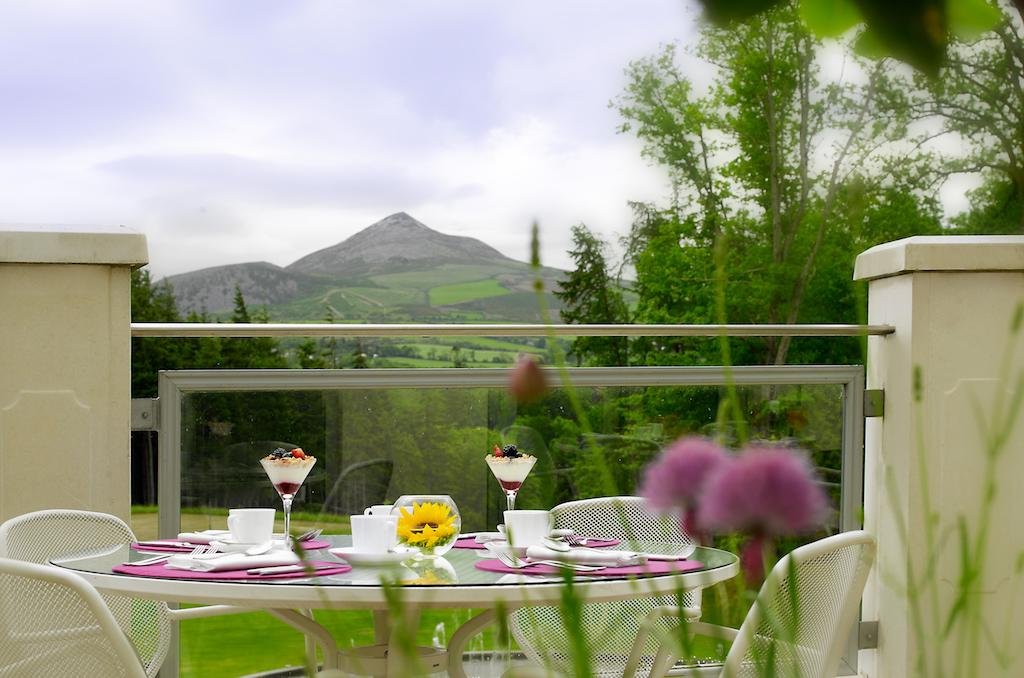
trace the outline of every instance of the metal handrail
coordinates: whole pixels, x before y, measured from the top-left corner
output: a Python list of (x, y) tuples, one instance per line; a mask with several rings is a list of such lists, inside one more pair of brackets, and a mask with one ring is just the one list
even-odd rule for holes
[(323, 337), (456, 336), (491, 337), (526, 336), (616, 336), (731, 336), (735, 337), (774, 336), (883, 336), (895, 333), (895, 327), (888, 325), (807, 324), (719, 324), (689, 325), (651, 324), (562, 324), (554, 325), (532, 324), (418, 324), (412, 323), (376, 324), (278, 323), (131, 323), (131, 336), (136, 337), (247, 337), (314, 336)]

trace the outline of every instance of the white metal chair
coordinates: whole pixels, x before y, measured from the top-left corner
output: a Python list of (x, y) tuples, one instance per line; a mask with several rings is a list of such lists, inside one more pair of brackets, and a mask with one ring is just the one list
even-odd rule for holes
[[(572, 528), (577, 535), (616, 538), (627, 544), (637, 541), (679, 545), (681, 550), (695, 543), (682, 529), (677, 519), (657, 513), (640, 497), (625, 496), (596, 498), (567, 502), (554, 507), (551, 511), (555, 528)], [(671, 594), (614, 602), (582, 604), (581, 623), (593, 663), (594, 676), (621, 676), (630, 657), (630, 652), (644, 618), (650, 611), (679, 603), (679, 599)], [(559, 607), (525, 607), (511, 613), (509, 621), (512, 634), (530, 661), (545, 667), (544, 671), (569, 674), (572, 666), (571, 639), (565, 628)], [(683, 614), (688, 620), (700, 617), (700, 591), (683, 592)], [(658, 647), (657, 638), (652, 636), (647, 640), (647, 664), (652, 666)], [(535, 668), (512, 670), (511, 675), (531, 675), (539, 670)], [(672, 619), (664, 618), (665, 629), (672, 627)]]
[[(57, 556), (129, 544), (137, 541), (130, 527), (117, 517), (107, 514), (81, 510), (55, 509), (28, 513), (8, 520), (0, 526), (0, 557), (44, 565)], [(171, 623), (185, 619), (248, 612), (253, 610), (229, 606), (207, 606), (173, 611), (163, 602), (138, 599), (116, 595), (101, 595), (110, 612), (123, 632), (131, 641), (147, 676), (155, 676), (168, 652), (171, 636)]]
[(146, 673), (135, 651), (101, 597), (85, 580), (71, 572), (48, 566), (0, 558), (0, 676), (27, 678), (58, 676), (65, 678), (85, 678), (106, 677), (145, 678)]
[[(856, 619), (864, 586), (875, 556), (875, 539), (865, 531), (850, 531), (799, 547), (780, 559), (764, 583), (739, 630), (700, 622), (684, 624), (683, 633), (707, 635), (732, 642), (720, 674), (721, 678), (752, 678), (769, 675), (779, 678), (832, 678), (836, 673), (847, 636)], [(632, 678), (647, 637), (662, 633), (660, 628), (666, 619), (678, 619), (678, 608), (667, 607), (651, 612), (646, 619), (623, 677)], [(655, 660), (651, 675), (664, 676), (678, 659), (678, 650), (673, 643), (664, 643)], [(671, 675), (689, 675), (685, 671), (681, 673), (673, 671)]]

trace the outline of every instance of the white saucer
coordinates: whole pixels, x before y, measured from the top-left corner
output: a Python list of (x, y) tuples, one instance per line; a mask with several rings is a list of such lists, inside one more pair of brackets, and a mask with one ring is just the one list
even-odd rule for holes
[(413, 552), (409, 551), (395, 551), (380, 553), (372, 553), (356, 551), (351, 547), (339, 547), (329, 549), (330, 553), (345, 560), (353, 565), (382, 565), (397, 564), (409, 559), (413, 556)]

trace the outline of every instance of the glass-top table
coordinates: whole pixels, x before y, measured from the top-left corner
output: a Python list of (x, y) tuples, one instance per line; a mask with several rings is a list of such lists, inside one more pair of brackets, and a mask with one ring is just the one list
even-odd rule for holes
[[(366, 609), (374, 611), (377, 644), (357, 658), (360, 667), (381, 659), (382, 675), (394, 675), (387, 661), (389, 640), (385, 632), (387, 609), (398, 598), (410, 623), (414, 623), (421, 608), (484, 608), (484, 612), (470, 620), (451, 636), (446, 657), (436, 658), (457, 678), (465, 675), (460, 662), (464, 644), (495, 617), (495, 608), (511, 609), (533, 605), (558, 604), (565, 583), (561, 575), (536, 576), (498, 573), (476, 569), (475, 564), (487, 551), (454, 548), (435, 562), (386, 567), (355, 566), (344, 574), (296, 578), (235, 581), (163, 578), (113, 573), (112, 568), (122, 563), (144, 559), (153, 554), (136, 552), (123, 544), (102, 551), (72, 555), (52, 560), (53, 564), (76, 572), (102, 592), (173, 602), (220, 604), (277, 611), (279, 617), (316, 639), (324, 646), (325, 667), (347, 666), (346, 654), (324, 643), (326, 630), (311, 619), (293, 612), (297, 609)], [(700, 568), (684, 572), (647, 576), (621, 576), (573, 574), (576, 595), (590, 603), (654, 596), (707, 587), (738, 574), (738, 557), (726, 551), (699, 546), (689, 559), (701, 562)], [(609, 548), (671, 554), (672, 545), (643, 542)], [(310, 558), (320, 561), (340, 561), (326, 549), (309, 553)], [(334, 548), (351, 545), (349, 536), (325, 536)]]

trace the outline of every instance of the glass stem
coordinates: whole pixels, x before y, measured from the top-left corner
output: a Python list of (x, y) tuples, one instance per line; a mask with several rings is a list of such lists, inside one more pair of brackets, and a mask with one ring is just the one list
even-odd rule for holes
[(284, 540), (286, 545), (290, 547), (292, 543), (290, 527), (290, 515), (293, 496), (291, 495), (282, 495), (283, 508), (284, 512)]
[(513, 490), (506, 490), (507, 502), (507, 506), (508, 510), (515, 510), (515, 504), (517, 493), (517, 491)]

